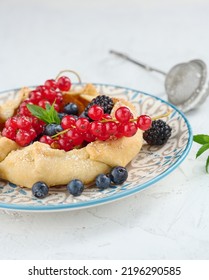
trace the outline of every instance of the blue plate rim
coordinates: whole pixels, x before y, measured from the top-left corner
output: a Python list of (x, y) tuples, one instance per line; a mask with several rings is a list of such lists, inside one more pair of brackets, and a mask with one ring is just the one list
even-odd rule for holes
[[(104, 86), (124, 89), (124, 90), (128, 91), (132, 91), (138, 94), (141, 94), (149, 96), (166, 104), (172, 108), (181, 115), (185, 122), (187, 126), (189, 135), (187, 145), (181, 156), (178, 158), (174, 164), (162, 173), (150, 180), (142, 184), (137, 185), (132, 189), (124, 190), (124, 192), (113, 194), (113, 195), (89, 201), (80, 202), (73, 204), (67, 204), (47, 205), (33, 206), (13, 204), (4, 203), (0, 203), (0, 209), (14, 210), (30, 212), (39, 212), (56, 211), (73, 210), (96, 206), (100, 205), (121, 199), (134, 194), (154, 184), (162, 179), (176, 169), (186, 157), (191, 149), (193, 138), (192, 128), (183, 112), (181, 111), (175, 106), (167, 101), (163, 100), (163, 99), (152, 94), (131, 88), (112, 84), (98, 83), (92, 83), (93, 85), (98, 86)], [(1, 94), (12, 91), (17, 91), (22, 88), (16, 88), (14, 89), (10, 89), (0, 92)], [(84, 85), (88, 83), (83, 82), (81, 83), (73, 83), (73, 85)], [(35, 86), (28, 86), (32, 88)]]

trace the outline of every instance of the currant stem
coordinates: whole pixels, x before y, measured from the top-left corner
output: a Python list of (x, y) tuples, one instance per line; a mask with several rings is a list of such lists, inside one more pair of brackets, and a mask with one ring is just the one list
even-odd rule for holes
[(52, 136), (51, 137), (51, 138), (55, 138), (63, 134), (64, 134), (70, 130), (70, 128), (66, 129)]
[(78, 79), (79, 83), (82, 83), (81, 79), (79, 75), (76, 71), (67, 69), (65, 70), (63, 70), (59, 72), (55, 79), (56, 81), (60, 76), (60, 75), (66, 72), (70, 73), (74, 73), (72, 74), (76, 75), (77, 79)]
[[(165, 113), (151, 118), (152, 120), (152, 121), (163, 118), (169, 116), (172, 111), (173, 110), (169, 110)], [(104, 119), (100, 121), (100, 122), (104, 123), (112, 121), (114, 122), (118, 122), (117, 119), (113, 118), (114, 119)], [(137, 118), (132, 118), (134, 119), (130, 119), (130, 123), (131, 122), (137, 121)]]

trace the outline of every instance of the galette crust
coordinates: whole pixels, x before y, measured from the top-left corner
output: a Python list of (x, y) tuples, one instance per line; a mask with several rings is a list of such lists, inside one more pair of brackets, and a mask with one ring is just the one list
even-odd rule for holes
[(18, 108), (22, 101), (23, 101), (28, 97), (31, 90), (27, 87), (24, 87), (18, 92), (16, 98), (9, 100), (4, 103), (0, 105), (0, 122), (2, 123), (6, 121), (6, 120), (14, 115), (16, 109)]
[[(0, 136), (0, 162), (5, 159), (8, 154), (13, 150), (19, 149), (20, 148), (18, 144), (16, 144), (16, 142), (5, 137)], [(1, 173), (0, 176), (1, 178)]]

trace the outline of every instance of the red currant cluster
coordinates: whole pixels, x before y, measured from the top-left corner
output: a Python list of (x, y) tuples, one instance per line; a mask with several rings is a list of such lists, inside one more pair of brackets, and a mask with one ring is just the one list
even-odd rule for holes
[(37, 105), (43, 108), (46, 108), (46, 104), (53, 105), (55, 110), (59, 112), (63, 101), (63, 96), (61, 91), (69, 91), (71, 87), (71, 82), (68, 77), (62, 76), (56, 81), (53, 79), (46, 81), (44, 85), (36, 87), (33, 91), (31, 91), (28, 98), (21, 103), (17, 111), (16, 115), (10, 118), (5, 122), (5, 126), (2, 132), (2, 136), (4, 136), (10, 139), (16, 141), (17, 145), (24, 146), (29, 145), (43, 130), (45, 123), (36, 117), (31, 114), (27, 107), (27, 104)]
[(61, 126), (63, 130), (57, 134), (51, 137), (46, 135), (42, 136), (40, 140), (42, 142), (50, 145), (51, 147), (68, 151), (72, 149), (76, 146), (81, 145), (84, 141), (88, 143), (92, 142), (96, 140), (100, 140), (104, 141), (110, 139), (117, 139), (123, 137), (123, 136), (130, 137), (136, 134), (138, 128), (142, 130), (146, 130), (150, 128), (152, 121), (150, 117), (146, 115), (142, 115), (135, 119), (134, 119), (132, 114), (128, 107), (123, 106), (118, 108), (115, 113), (115, 118), (108, 114), (104, 114), (103, 108), (97, 105), (93, 105), (88, 111), (88, 115), (92, 122), (90, 122), (86, 117), (81, 117), (77, 119), (73, 116), (68, 115), (63, 117), (61, 121)]
[(46, 104), (50, 104), (48, 105), (54, 104), (54, 106), (55, 110), (59, 112), (61, 108), (60, 108), (63, 101), (63, 95), (61, 91), (69, 91), (71, 87), (71, 82), (69, 78), (64, 76), (62, 76), (56, 81), (53, 79), (47, 80), (44, 85), (39, 86), (34, 89), (34, 90), (30, 92), (29, 98), (26, 99), (20, 106), (18, 112), (19, 114), (27, 116), (31, 116), (31, 112), (27, 109), (27, 104), (32, 104), (37, 105), (43, 108), (46, 108)]

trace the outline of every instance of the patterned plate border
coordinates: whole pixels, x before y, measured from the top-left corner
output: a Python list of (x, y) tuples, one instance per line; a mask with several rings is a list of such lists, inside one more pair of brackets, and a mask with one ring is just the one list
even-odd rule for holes
[[(176, 168), (180, 165), (181, 162), (185, 159), (191, 148), (192, 144), (192, 130), (190, 125), (187, 119), (183, 113), (173, 105), (162, 99), (151, 94), (140, 91), (130, 88), (108, 84), (98, 83), (94, 83), (95, 86), (100, 87), (108, 87), (112, 89), (128, 91), (132, 92), (136, 95), (141, 94), (154, 99), (170, 107), (174, 110), (174, 113), (178, 113), (184, 121), (186, 125), (188, 133), (188, 139), (187, 144), (181, 154), (178, 158), (170, 167), (160, 174), (149, 180), (141, 184), (140, 183), (134, 187), (130, 189), (125, 189), (121, 192), (88, 201), (84, 201), (73, 203), (66, 204), (34, 205), (36, 206), (30, 205), (5, 203), (0, 203), (0, 209), (10, 210), (31, 212), (45, 212), (50, 211), (48, 212), (66, 211), (86, 208), (108, 203), (134, 194), (154, 184), (172, 172)], [(0, 92), (0, 94), (4, 94), (8, 92), (15, 92), (20, 89), (11, 89), (13, 90), (8, 90)], [(78, 86), (75, 83), (74, 86)]]

